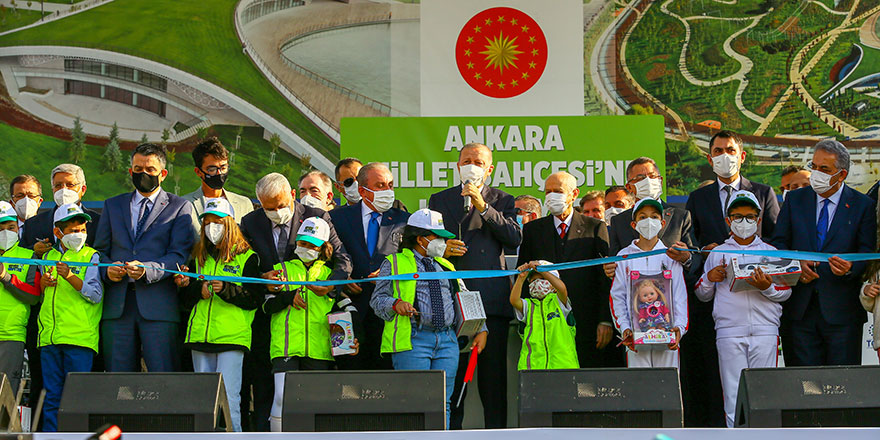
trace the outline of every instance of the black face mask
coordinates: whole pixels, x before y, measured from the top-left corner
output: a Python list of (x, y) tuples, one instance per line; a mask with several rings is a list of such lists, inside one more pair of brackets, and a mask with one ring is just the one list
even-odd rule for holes
[(204, 176), (203, 181), (211, 188), (217, 190), (222, 189), (224, 186), (228, 176), (228, 173), (219, 173), (215, 175), (209, 175), (203, 171), (202, 172)]
[(150, 175), (144, 172), (140, 172), (138, 173), (132, 172), (131, 177), (134, 186), (140, 193), (151, 193), (159, 187), (159, 176)]

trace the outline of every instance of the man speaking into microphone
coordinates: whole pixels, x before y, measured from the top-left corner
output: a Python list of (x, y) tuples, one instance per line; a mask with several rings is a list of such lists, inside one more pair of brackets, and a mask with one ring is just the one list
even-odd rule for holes
[[(460, 150), (458, 167), (461, 184), (432, 195), (429, 200), (429, 208), (442, 214), (445, 229), (459, 237), (464, 246), (450, 239), (446, 257), (455, 265), (457, 270), (492, 270), (505, 269), (503, 248), (516, 248), (521, 242), (521, 232), (517, 223), (514, 197), (496, 188), (492, 188), (486, 183), (493, 170), (492, 153), (487, 146), (476, 143), (468, 143)], [(513, 316), (512, 308), (509, 303), (510, 281), (504, 277), (467, 280), (466, 284), (469, 290), (480, 291), (487, 317), (488, 338), (485, 350), (481, 353), (477, 371), (480, 397), (484, 412), (485, 428), (507, 428), (507, 422), (507, 359), (506, 352), (509, 324)], [(461, 429), (464, 411), (463, 404), (459, 406), (453, 405), (450, 421), (450, 429)], [(459, 395), (467, 366), (468, 356), (461, 356), (453, 397)]]

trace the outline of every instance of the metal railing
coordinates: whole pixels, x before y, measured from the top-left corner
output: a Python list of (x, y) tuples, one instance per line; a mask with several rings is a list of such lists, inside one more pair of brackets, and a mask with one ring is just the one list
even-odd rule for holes
[(301, 0), (260, 0), (246, 6), (244, 10), (241, 13), (241, 20), (242, 24), (247, 24), (266, 15), (282, 10), (305, 5), (305, 1)]

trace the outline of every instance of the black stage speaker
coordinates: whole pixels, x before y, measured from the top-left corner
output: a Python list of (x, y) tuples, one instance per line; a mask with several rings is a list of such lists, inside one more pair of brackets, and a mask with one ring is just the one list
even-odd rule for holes
[(836, 367), (799, 367), (744, 369), (741, 374), (737, 397), (735, 425), (739, 427), (880, 427), (880, 366), (840, 366)]
[(0, 372), (0, 432), (21, 432), (21, 427), (17, 404), (15, 395), (12, 390), (9, 376)]
[(107, 423), (118, 425), (124, 432), (198, 432), (231, 431), (231, 424), (225, 390), (220, 373), (69, 373), (65, 383), (58, 413), (58, 430), (64, 432), (93, 432)]
[(444, 430), (446, 421), (445, 408), (446, 397), (445, 373), (439, 370), (425, 371), (398, 370), (394, 371), (306, 371), (288, 372), (285, 376), (282, 421), (282, 430), (287, 432), (298, 431), (391, 431)]
[(676, 368), (609, 368), (603, 369), (559, 370), (520, 370), (519, 427), (569, 427), (630, 428), (679, 428), (683, 426), (681, 393), (678, 372)]

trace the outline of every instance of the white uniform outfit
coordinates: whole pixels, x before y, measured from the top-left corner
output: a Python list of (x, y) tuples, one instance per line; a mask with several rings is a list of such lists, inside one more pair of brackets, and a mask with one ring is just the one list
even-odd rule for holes
[(724, 406), (728, 428), (733, 426), (738, 387), (741, 371), (745, 368), (777, 367), (778, 331), (782, 309), (781, 303), (791, 296), (790, 287), (773, 284), (763, 291), (756, 289), (731, 293), (729, 279), (716, 283), (708, 280), (708, 272), (721, 264), (730, 262), (732, 257), (737, 259), (737, 264), (760, 262), (762, 257), (715, 252), (715, 250), (777, 250), (756, 236), (751, 244), (742, 246), (732, 237), (714, 249), (706, 258), (704, 272), (697, 286), (695, 293), (700, 300), (706, 302), (714, 300), (713, 311), (716, 333), (716, 340), (724, 399)]
[[(670, 258), (664, 253), (644, 258), (629, 259), (618, 262), (610, 295), (611, 310), (617, 330), (622, 334), (626, 330), (631, 328), (631, 307), (633, 303), (630, 279), (630, 273), (634, 271), (647, 275), (658, 274), (666, 270), (673, 271), (670, 286), (671, 293), (672, 325), (680, 329), (682, 337), (686, 333), (688, 325), (688, 316), (687, 293), (681, 264)], [(635, 346), (637, 353), (627, 349), (627, 367), (679, 367), (679, 354), (677, 350), (669, 350), (665, 344), (641, 344)], [(645, 252), (636, 245), (637, 240), (616, 254), (620, 256)], [(666, 249), (666, 247), (659, 239), (653, 250)]]

